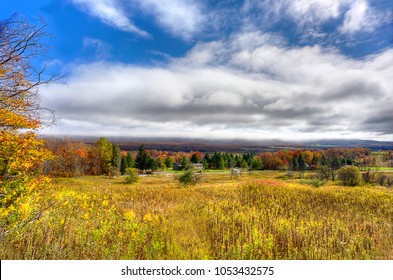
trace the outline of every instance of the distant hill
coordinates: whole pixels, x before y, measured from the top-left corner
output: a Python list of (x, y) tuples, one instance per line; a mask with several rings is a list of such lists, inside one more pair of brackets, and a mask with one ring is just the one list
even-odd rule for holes
[[(107, 137), (108, 140), (119, 145), (122, 150), (131, 151), (138, 150), (141, 143), (144, 143), (147, 149), (151, 150), (174, 151), (172, 152), (182, 151), (186, 152), (195, 151), (199, 151), (203, 153), (220, 152), (245, 153), (251, 152), (256, 153), (281, 150), (290, 150), (305, 149), (316, 150), (332, 148), (357, 148), (355, 147), (369, 148), (373, 150), (393, 150), (393, 142), (365, 140), (344, 140), (340, 139), (334, 140), (321, 140), (296, 142), (277, 140), (261, 140), (257, 141), (233, 139), (227, 140), (209, 140), (199, 139), (177, 138), (142, 138), (120, 137)], [(69, 138), (73, 140), (93, 144), (99, 137), (88, 136), (84, 137), (78, 136), (69, 136), (61, 138)]]

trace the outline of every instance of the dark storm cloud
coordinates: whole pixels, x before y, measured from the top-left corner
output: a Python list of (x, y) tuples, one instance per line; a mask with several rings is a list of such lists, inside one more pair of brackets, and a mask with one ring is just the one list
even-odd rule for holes
[(328, 101), (339, 102), (343, 100), (352, 100), (355, 102), (367, 98), (376, 99), (385, 96), (380, 84), (373, 82), (367, 81), (368, 77), (358, 77), (351, 81), (346, 81), (342, 84), (338, 86), (334, 84), (331, 89), (327, 89), (320, 101)]
[(359, 125), (359, 129), (364, 130), (373, 131), (377, 131), (383, 134), (393, 134), (393, 113), (392, 106), (391, 108), (377, 113), (376, 115), (373, 115), (369, 118), (364, 121)]

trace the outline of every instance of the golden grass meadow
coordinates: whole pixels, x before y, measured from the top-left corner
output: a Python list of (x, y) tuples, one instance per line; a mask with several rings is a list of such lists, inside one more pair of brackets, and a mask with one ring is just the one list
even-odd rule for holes
[(264, 171), (249, 173), (233, 178), (227, 173), (217, 173), (205, 174), (201, 182), (194, 186), (182, 187), (173, 176), (160, 174), (143, 177), (135, 184), (130, 185), (124, 184), (124, 177), (109, 179), (103, 176), (53, 179), (52, 186), (35, 197), (35, 203), (27, 204), (19, 210), (27, 217), (36, 212), (35, 218), (1, 236), (0, 259), (57, 259), (61, 260), (132, 259), (138, 260), (187, 259), (197, 260), (206, 259), (218, 260), (237, 259), (248, 260), (259, 259), (278, 260), (285, 259), (292, 260), (393, 259), (393, 189), (375, 186), (345, 187), (331, 181), (320, 187), (315, 187), (306, 179), (287, 179), (282, 172)]

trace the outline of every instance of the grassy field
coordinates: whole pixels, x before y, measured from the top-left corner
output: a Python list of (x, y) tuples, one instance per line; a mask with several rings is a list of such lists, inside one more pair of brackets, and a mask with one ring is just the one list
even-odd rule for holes
[(39, 218), (14, 229), (1, 237), (0, 250), (0, 259), (393, 259), (393, 190), (381, 187), (343, 187), (332, 181), (319, 188), (313, 187), (307, 179), (299, 180), (284, 179), (283, 173), (258, 172), (231, 179), (229, 174), (208, 174), (203, 177), (203, 181), (192, 187), (181, 187), (171, 175), (154, 175), (140, 178), (139, 182), (133, 185), (123, 184), (124, 178), (110, 179), (103, 177), (86, 177), (74, 179), (55, 179), (51, 188), (40, 194), (37, 210), (26, 204), (24, 211), (31, 213), (43, 208)]
[(371, 167), (367, 169), (370, 169), (372, 171), (393, 171), (393, 167), (384, 167), (386, 166), (381, 167), (377, 166), (378, 167)]

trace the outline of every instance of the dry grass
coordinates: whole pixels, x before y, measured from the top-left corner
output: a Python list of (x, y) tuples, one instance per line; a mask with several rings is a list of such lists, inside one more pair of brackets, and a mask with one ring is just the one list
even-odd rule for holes
[(40, 195), (41, 206), (54, 204), (40, 219), (13, 230), (3, 237), (0, 246), (0, 259), (393, 259), (393, 190), (380, 187), (343, 187), (331, 182), (320, 188), (315, 188), (298, 180), (283, 180), (280, 173), (264, 172), (253, 174), (246, 174), (232, 180), (229, 174), (208, 174), (202, 182), (192, 187), (182, 187), (169, 175), (143, 177), (134, 185), (123, 184), (124, 177), (112, 180), (102, 177), (87, 177), (76, 179), (59, 179), (54, 181), (54, 187)]

